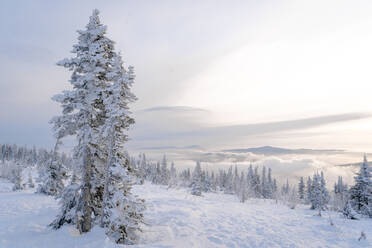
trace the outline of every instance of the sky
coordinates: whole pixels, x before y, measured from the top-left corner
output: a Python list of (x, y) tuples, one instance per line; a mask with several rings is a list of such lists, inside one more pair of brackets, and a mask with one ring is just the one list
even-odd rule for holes
[[(263, 146), (267, 145), (290, 148), (340, 149), (358, 153), (372, 152), (372, 102), (370, 98), (372, 91), (372, 14), (372, 1), (324, 1), (216, 1), (45, 1), (17, 1), (3, 0), (0, 4), (0, 29), (2, 33), (0, 45), (0, 142), (51, 147), (54, 141), (48, 121), (55, 115), (60, 114), (60, 107), (51, 100), (52, 96), (70, 87), (68, 81), (70, 73), (54, 64), (61, 59), (72, 56), (70, 52), (77, 39), (76, 30), (84, 28), (94, 7), (101, 11), (101, 21), (108, 26), (108, 37), (116, 42), (116, 49), (122, 52), (125, 62), (135, 67), (137, 77), (133, 90), (139, 100), (131, 106), (137, 124), (130, 130), (131, 141), (127, 145), (129, 150), (137, 152), (150, 150), (173, 154), (175, 150), (182, 151), (185, 158), (191, 159), (195, 154), (217, 152), (222, 150)], [(354, 161), (355, 157), (350, 157), (344, 161)], [(190, 150), (195, 151), (191, 157)]]

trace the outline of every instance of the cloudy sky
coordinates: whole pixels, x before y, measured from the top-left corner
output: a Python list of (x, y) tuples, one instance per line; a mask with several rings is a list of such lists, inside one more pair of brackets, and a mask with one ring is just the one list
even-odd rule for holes
[(53, 115), (59, 114), (60, 107), (51, 101), (50, 97), (68, 87), (69, 72), (54, 65), (58, 60), (71, 56), (70, 51), (77, 38), (76, 30), (84, 28), (94, 7), (100, 9), (102, 22), (108, 26), (108, 36), (116, 42), (116, 48), (121, 51), (126, 62), (136, 67), (137, 80), (133, 90), (139, 99), (132, 107), (137, 124), (131, 131), (132, 140), (128, 145), (129, 150), (192, 150), (213, 151), (269, 145), (290, 148), (341, 149), (356, 152), (372, 152), (372, 103), (371, 99), (372, 87), (372, 1), (234, 1), (40, 1), (5, 1), (0, 2), (0, 29), (2, 33), (0, 41), (0, 142), (52, 147), (53, 139), (48, 122)]

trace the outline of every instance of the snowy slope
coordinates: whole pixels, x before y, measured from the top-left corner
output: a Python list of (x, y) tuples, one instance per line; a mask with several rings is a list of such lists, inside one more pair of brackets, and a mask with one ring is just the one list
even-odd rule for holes
[[(315, 211), (307, 210), (307, 206), (301, 206), (300, 209), (292, 210), (286, 206), (267, 200), (251, 200), (243, 204), (238, 202), (235, 196), (210, 193), (200, 197), (190, 195), (185, 189), (170, 189), (160, 186), (147, 184), (134, 187), (135, 192), (146, 200), (148, 207), (146, 214), (146, 224), (140, 245), (134, 247), (271, 247), (372, 247), (372, 220), (353, 221), (342, 218), (336, 213), (330, 213), (334, 226), (329, 225), (329, 213), (325, 213), (322, 217), (315, 216)], [(52, 221), (58, 210), (58, 203), (51, 197), (35, 194), (31, 191), (9, 192), (9, 183), (0, 180), (0, 247), (4, 248), (79, 247), (100, 248), (121, 247), (112, 243), (106, 238), (102, 229), (94, 228), (90, 233), (80, 236), (73, 227), (65, 227), (57, 231), (48, 229), (46, 225)], [(368, 240), (358, 241), (362, 229), (366, 234)]]

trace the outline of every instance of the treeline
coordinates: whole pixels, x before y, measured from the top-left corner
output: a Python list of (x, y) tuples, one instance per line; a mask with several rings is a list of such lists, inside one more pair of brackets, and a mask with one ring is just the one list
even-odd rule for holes
[(143, 183), (145, 179), (155, 184), (167, 185), (169, 187), (188, 187), (193, 195), (201, 196), (203, 192), (222, 192), (226, 194), (236, 194), (240, 201), (243, 202), (250, 198), (254, 198), (273, 199), (282, 201), (291, 208), (295, 208), (298, 203), (310, 205), (310, 209), (317, 210), (319, 215), (321, 215), (321, 211), (330, 210), (342, 212), (348, 218), (357, 219), (363, 216), (368, 217), (372, 217), (372, 184), (370, 170), (366, 156), (359, 172), (355, 178), (355, 185), (349, 188), (340, 175), (332, 190), (328, 190), (324, 174), (322, 171), (314, 173), (312, 177), (308, 176), (306, 182), (304, 177), (300, 177), (298, 185), (290, 185), (287, 181), (279, 187), (277, 181), (272, 175), (271, 168), (261, 167), (249, 165), (248, 169), (239, 171), (237, 167), (230, 166), (227, 170), (222, 169), (216, 170), (211, 170), (203, 169), (200, 162), (196, 162), (194, 169), (189, 168), (177, 171), (173, 162), (169, 163), (164, 155), (161, 162), (155, 162), (147, 160), (145, 154), (141, 154), (138, 158), (131, 157), (131, 168), (135, 171), (139, 183)]
[(331, 198), (330, 194), (326, 187), (326, 182), (323, 172), (315, 173), (313, 177), (308, 179), (306, 187), (302, 176), (298, 187), (289, 185), (288, 180), (283, 184), (279, 186), (276, 178), (273, 177), (271, 168), (262, 167), (250, 165), (246, 170), (238, 170), (237, 166), (231, 166), (227, 169), (211, 170), (203, 169), (200, 162), (196, 162), (195, 166), (192, 170), (189, 168), (177, 171), (173, 162), (169, 163), (164, 155), (161, 162), (155, 162), (147, 160), (146, 155), (142, 154), (137, 158), (131, 157), (131, 168), (135, 169), (139, 184), (146, 180), (156, 184), (166, 185), (169, 187), (186, 187), (190, 189), (190, 193), (194, 195), (201, 196), (203, 192), (221, 192), (227, 194), (235, 194), (241, 202), (245, 202), (249, 198), (273, 199), (282, 201), (294, 209), (297, 203), (311, 204), (311, 209), (315, 209), (320, 211), (327, 209)]
[[(43, 148), (36, 149), (36, 147), (29, 148), (26, 146), (21, 146), (6, 144), (0, 144), (0, 177), (8, 179), (14, 184), (13, 190), (21, 190), (27, 188), (27, 187), (32, 188), (35, 186), (34, 179), (29, 169), (29, 173), (25, 174), (23, 169), (28, 168), (36, 168), (39, 174), (35, 181), (40, 182), (44, 182), (39, 184), (38, 192), (53, 195), (55, 194), (46, 192), (43, 187), (45, 185), (44, 181), (50, 179), (45, 172), (52, 160), (61, 165), (61, 169), (64, 168), (68, 169), (72, 167), (73, 159), (65, 153), (59, 153), (53, 154), (53, 152)], [(65, 172), (62, 172), (66, 179)]]
[[(146, 180), (155, 184), (165, 185), (169, 187), (187, 187), (193, 195), (200, 196), (205, 192), (221, 192), (227, 194), (235, 194), (242, 203), (251, 198), (257, 198), (281, 200), (293, 209), (298, 203), (310, 205), (310, 209), (319, 210), (319, 215), (325, 210), (341, 211), (347, 218), (358, 219), (362, 217), (372, 217), (372, 183), (370, 170), (366, 156), (355, 178), (355, 184), (351, 187), (344, 183), (343, 179), (340, 175), (331, 192), (327, 189), (325, 177), (323, 172), (317, 172), (311, 177), (300, 177), (298, 185), (289, 185), (288, 180), (279, 187), (277, 179), (273, 177), (271, 168), (261, 167), (250, 165), (246, 170), (238, 170), (237, 166), (231, 166), (227, 169), (209, 170), (202, 167), (198, 161), (193, 169), (188, 168), (180, 170), (176, 169), (174, 162), (169, 162), (164, 154), (162, 161), (152, 161), (147, 159), (145, 154), (141, 154), (137, 157), (131, 157), (128, 161), (128, 169), (136, 178), (136, 183), (141, 184)], [(25, 175), (29, 178), (22, 178), (22, 170), (31, 166), (38, 169), (38, 187), (37, 192), (61, 197), (66, 201), (76, 200), (76, 192), (72, 193), (71, 188), (66, 190), (64, 184), (71, 185), (78, 185), (82, 178), (81, 172), (71, 169), (76, 161), (64, 153), (60, 154), (43, 149), (29, 148), (22, 146), (4, 144), (0, 146), (0, 175), (11, 180), (14, 184), (14, 191), (27, 187), (34, 187), (32, 175)], [(76, 186), (71, 187), (77, 190)]]
[(277, 180), (272, 177), (272, 172), (271, 168), (262, 167), (259, 171), (259, 166), (253, 167), (251, 164), (247, 171), (238, 171), (237, 166), (231, 166), (226, 170), (222, 169), (216, 170), (218, 171), (202, 169), (200, 162), (196, 162), (195, 168), (192, 170), (188, 168), (177, 172), (173, 162), (169, 164), (165, 155), (161, 162), (152, 162), (147, 160), (145, 154), (141, 154), (138, 159), (131, 157), (131, 167), (135, 169), (137, 177), (141, 181), (147, 180), (155, 184), (167, 185), (170, 187), (182, 186), (183, 187), (189, 187), (192, 195), (202, 195), (202, 192), (212, 192), (221, 191), (227, 194), (236, 194), (243, 203), (248, 198), (259, 198), (274, 199), (278, 191)]
[[(13, 145), (7, 144), (0, 144), (0, 161), (4, 164), (7, 162), (17, 163), (24, 166), (34, 166), (43, 164), (47, 161), (51, 159), (54, 153), (50, 150), (39, 148), (38, 150), (34, 145), (31, 149), (26, 146), (18, 146), (14, 144)], [(61, 161), (66, 167), (71, 168), (72, 158), (63, 152), (57, 154), (57, 159)]]

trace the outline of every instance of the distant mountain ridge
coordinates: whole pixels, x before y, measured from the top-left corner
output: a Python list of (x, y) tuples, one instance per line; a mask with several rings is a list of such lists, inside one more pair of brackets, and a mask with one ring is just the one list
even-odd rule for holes
[(344, 150), (330, 149), (303, 149), (305, 148), (297, 149), (290, 149), (277, 147), (269, 146), (261, 146), (263, 147), (249, 148), (237, 149), (233, 149), (223, 150), (223, 152), (244, 153), (250, 153), (262, 155), (270, 155), (291, 154), (312, 154), (337, 153), (341, 153), (345, 152)]

